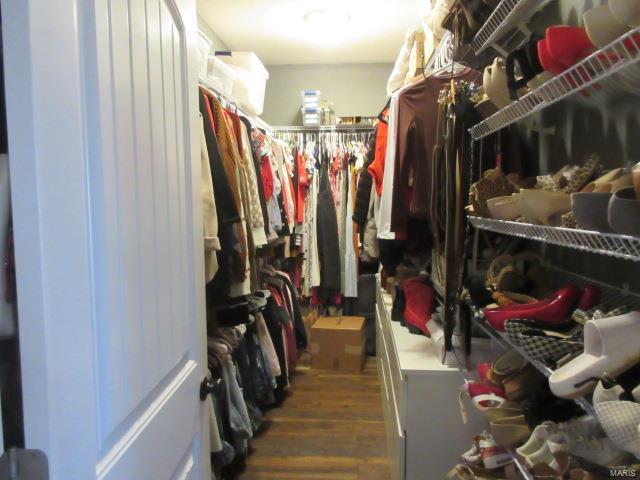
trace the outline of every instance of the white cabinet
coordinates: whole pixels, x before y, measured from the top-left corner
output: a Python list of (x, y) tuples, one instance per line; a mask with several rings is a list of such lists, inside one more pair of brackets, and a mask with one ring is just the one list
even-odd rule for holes
[(447, 472), (459, 462), (460, 454), (468, 449), (473, 438), (486, 427), (478, 415), (470, 415), (469, 424), (463, 424), (458, 397), (459, 387), (464, 383), (465, 375), (459, 367), (443, 365), (439, 348), (428, 338), (410, 333), (400, 323), (391, 321), (392, 297), (382, 291), (378, 283), (376, 324), (377, 330), (377, 352), (389, 453), (392, 465), (392, 480), (439, 480), (445, 477)]

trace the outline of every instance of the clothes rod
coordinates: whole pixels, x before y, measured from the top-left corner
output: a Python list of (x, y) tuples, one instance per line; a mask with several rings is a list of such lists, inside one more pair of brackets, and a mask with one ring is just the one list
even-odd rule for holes
[(310, 133), (319, 132), (368, 132), (374, 130), (374, 126), (368, 125), (338, 125), (336, 126), (276, 126), (272, 127), (274, 132), (312, 132)]

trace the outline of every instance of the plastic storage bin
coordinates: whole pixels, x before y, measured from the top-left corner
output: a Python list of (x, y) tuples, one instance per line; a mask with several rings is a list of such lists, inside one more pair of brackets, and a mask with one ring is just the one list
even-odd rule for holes
[(212, 43), (202, 32), (198, 31), (197, 52), (197, 56), (198, 74), (199, 78), (206, 78), (207, 74), (208, 64), (208, 59), (210, 52)]
[(224, 95), (229, 97), (233, 96), (234, 85), (237, 75), (235, 70), (230, 66), (226, 64), (214, 55), (210, 55), (208, 58), (207, 67), (207, 78), (212, 84), (216, 88)]
[(314, 108), (302, 108), (301, 111), (303, 119), (303, 126), (320, 126), (322, 119), (322, 110)]
[(321, 102), (321, 91), (317, 90), (303, 90), (301, 92), (302, 108), (313, 108), (318, 109), (322, 106), (320, 104)]
[(269, 75), (267, 70), (257, 56), (252, 52), (216, 52), (216, 57), (223, 61), (227, 65), (232, 66), (236, 74), (233, 90), (233, 96), (239, 107), (248, 114), (258, 116), (262, 114), (263, 110), (266, 85)]

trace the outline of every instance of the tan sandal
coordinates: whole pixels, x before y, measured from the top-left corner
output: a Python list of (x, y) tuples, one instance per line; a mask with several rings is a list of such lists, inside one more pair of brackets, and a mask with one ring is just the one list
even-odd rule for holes
[(508, 400), (513, 401), (519, 401), (535, 391), (539, 390), (541, 384), (545, 383), (547, 380), (537, 369), (530, 365), (529, 365), (519, 372), (507, 378), (503, 382), (504, 389)]
[(496, 302), (499, 306), (504, 306), (518, 304), (528, 304), (540, 301), (534, 297), (528, 295), (522, 294), (516, 292), (504, 291), (497, 291), (492, 294), (492, 297)]
[(584, 166), (580, 168), (569, 177), (568, 181), (568, 185), (563, 188), (562, 192), (569, 194), (579, 192), (588, 184), (589, 180), (596, 175), (601, 168), (598, 155), (594, 154), (586, 161)]

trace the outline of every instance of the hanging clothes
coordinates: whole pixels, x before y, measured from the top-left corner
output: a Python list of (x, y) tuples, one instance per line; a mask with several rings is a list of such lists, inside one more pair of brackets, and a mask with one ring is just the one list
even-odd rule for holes
[(203, 117), (200, 113), (199, 119), (200, 121), (200, 141), (201, 173), (202, 177), (201, 190), (202, 199), (203, 219), (204, 252), (205, 258), (205, 281), (210, 282), (218, 271), (218, 263), (217, 254), (221, 249), (220, 242), (218, 236), (218, 224), (215, 197), (213, 189), (213, 183), (208, 152), (206, 142)]
[(260, 247), (267, 244), (267, 240), (264, 228), (264, 216), (263, 218), (258, 181), (254, 166), (250, 135), (245, 125), (238, 116), (232, 114), (236, 136), (241, 147), (240, 154), (241, 166), (246, 180), (248, 216), (248, 222), (255, 247)]
[(348, 194), (346, 200), (345, 231), (345, 263), (344, 286), (343, 293), (345, 297), (358, 298), (358, 273), (356, 249), (354, 245), (354, 223), (352, 219), (353, 213), (353, 193), (355, 190), (353, 179), (354, 175), (348, 166), (346, 179), (347, 187), (345, 190)]
[[(398, 97), (396, 128), (395, 137), (394, 174), (392, 190), (391, 231), (406, 236), (408, 216), (428, 219), (430, 175), (432, 150), (436, 144), (437, 116), (433, 114), (437, 109), (438, 98), (441, 90), (451, 82), (451, 75), (437, 76), (433, 75), (416, 83), (401, 91)], [(481, 79), (477, 71), (467, 68), (454, 75), (456, 79), (473, 82)], [(433, 108), (425, 108), (426, 104)]]
[(389, 133), (389, 128), (388, 128), (390, 108), (386, 107), (379, 116), (379, 122), (376, 128), (375, 134), (374, 147), (374, 156), (373, 160), (368, 167), (368, 171), (375, 183), (376, 191), (378, 196), (382, 195), (384, 172), (386, 157), (387, 144)]
[(377, 132), (380, 127), (379, 123), (375, 131), (369, 142), (369, 147), (366, 154), (366, 160), (363, 166), (360, 170), (357, 177), (357, 190), (355, 196), (355, 204), (352, 219), (358, 226), (360, 232), (363, 232), (367, 219), (371, 197), (373, 178), (369, 168), (374, 161), (375, 152), (377, 151)]
[(327, 299), (341, 289), (341, 281), (339, 255), (339, 247), (338, 224), (333, 194), (329, 179), (329, 165), (326, 161), (320, 172), (320, 181), (317, 202), (316, 219), (318, 244), (318, 255), (320, 270), (322, 296)]

